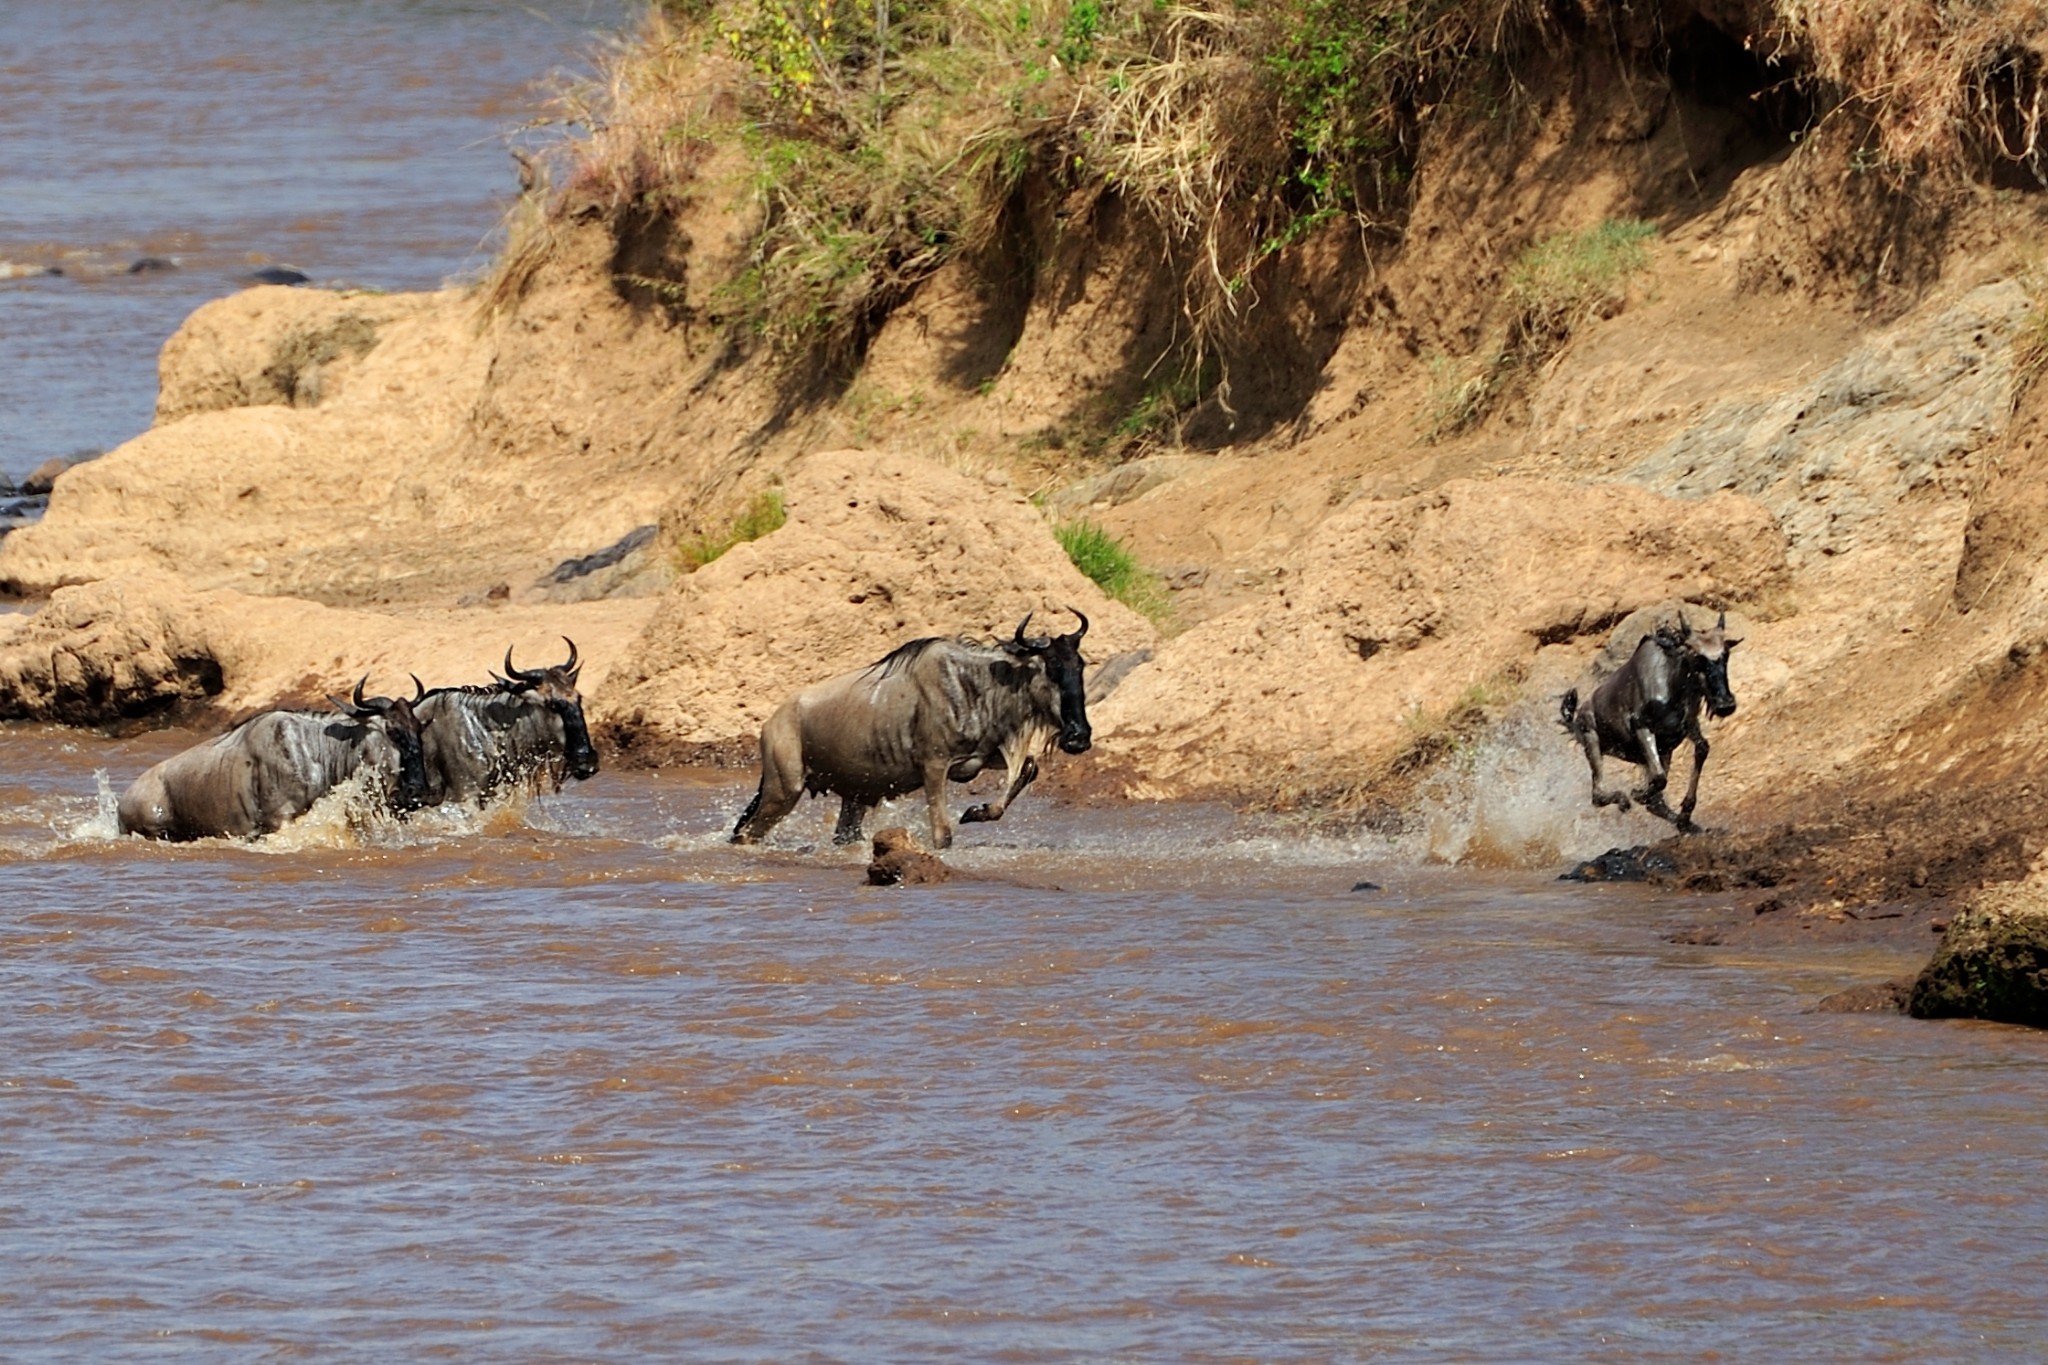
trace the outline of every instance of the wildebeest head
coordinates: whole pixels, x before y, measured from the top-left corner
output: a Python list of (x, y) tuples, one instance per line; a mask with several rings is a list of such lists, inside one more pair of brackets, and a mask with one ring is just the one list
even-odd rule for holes
[(1025, 632), (1031, 618), (1029, 613), (1018, 626), (1013, 640), (1004, 646), (1014, 655), (1037, 660), (1058, 694), (1060, 715), (1059, 748), (1070, 754), (1085, 753), (1092, 746), (1092, 732), (1086, 714), (1083, 658), (1080, 653), (1080, 643), (1090, 626), (1085, 615), (1069, 607), (1079, 621), (1078, 631), (1066, 636), (1027, 638)]
[(569, 651), (568, 657), (562, 664), (530, 670), (519, 670), (514, 667), (509, 646), (504, 663), (505, 683), (515, 690), (528, 693), (545, 706), (559, 729), (568, 772), (578, 780), (587, 779), (598, 771), (599, 761), (586, 726), (577, 680), (580, 668), (577, 646), (565, 636)]
[(400, 811), (417, 810), (429, 802), (429, 785), (421, 736), (424, 726), (412, 708), (425, 697), (426, 690), (417, 676), (413, 676), (416, 692), (412, 699), (363, 696), (367, 680), (366, 674), (356, 685), (351, 701), (329, 700), (352, 718), (376, 728), (392, 746), (398, 756), (398, 782), (392, 797), (393, 806)]
[(1726, 635), (1726, 616), (1724, 610), (1713, 627), (1698, 631), (1693, 630), (1681, 612), (1676, 640), (1685, 668), (1702, 682), (1706, 707), (1715, 718), (1726, 718), (1737, 710), (1737, 702), (1728, 680), (1729, 653), (1741, 640)]

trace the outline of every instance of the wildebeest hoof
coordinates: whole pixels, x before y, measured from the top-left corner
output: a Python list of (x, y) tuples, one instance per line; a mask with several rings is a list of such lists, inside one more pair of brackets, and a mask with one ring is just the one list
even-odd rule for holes
[(969, 808), (963, 812), (960, 818), (960, 823), (975, 823), (995, 821), (998, 817), (989, 804), (983, 803)]

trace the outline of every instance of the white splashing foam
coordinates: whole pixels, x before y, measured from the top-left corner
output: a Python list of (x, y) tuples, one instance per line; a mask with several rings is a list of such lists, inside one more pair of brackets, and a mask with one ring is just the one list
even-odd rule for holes
[[(1426, 831), (1426, 860), (1433, 862), (1504, 868), (1537, 868), (1578, 861), (1614, 846), (1654, 842), (1671, 835), (1673, 826), (1645, 813), (1593, 807), (1589, 798), (1589, 776), (1582, 750), (1558, 728), (1553, 703), (1547, 699), (1523, 703), (1425, 787), (1421, 812)], [(1619, 762), (1608, 765), (1608, 783), (1639, 781), (1639, 769)]]

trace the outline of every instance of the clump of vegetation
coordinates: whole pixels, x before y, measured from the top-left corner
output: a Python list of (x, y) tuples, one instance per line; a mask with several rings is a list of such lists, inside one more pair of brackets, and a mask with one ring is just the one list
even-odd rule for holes
[(1803, 80), (1833, 98), (1832, 117), (1846, 112), (1859, 117), (1865, 137), (1858, 169), (1880, 170), (1897, 184), (1935, 170), (1950, 173), (1984, 162), (2018, 163), (2048, 185), (2048, 140), (2044, 140), (2044, 63), (2038, 41), (2048, 26), (2048, 6), (2034, 0), (1773, 0), (1755, 45), (1775, 64), (1802, 66)]
[(1610, 316), (1624, 305), (1627, 280), (1650, 263), (1645, 241), (1656, 235), (1655, 225), (1639, 220), (1608, 220), (1584, 231), (1546, 236), (1524, 251), (1508, 273), (1506, 299), (1511, 311), (1510, 348), (1522, 362), (1538, 362), (1562, 346), (1577, 329), (1595, 316)]
[(1445, 439), (1477, 424), (1489, 409), (1503, 379), (1505, 352), (1497, 351), (1461, 363), (1441, 354), (1428, 358), (1429, 390), (1423, 413), (1423, 437), (1430, 442)]
[(2030, 390), (2048, 370), (2048, 267), (2036, 266), (2021, 278), (2028, 297), (2029, 309), (2013, 341), (2013, 366), (2010, 401), (2015, 411)]
[(767, 489), (756, 495), (725, 530), (718, 533), (686, 537), (678, 543), (674, 560), (681, 571), (688, 573), (716, 560), (737, 544), (758, 539), (782, 527), (787, 519), (782, 492), (777, 489)]
[[(1202, 377), (1200, 396), (1229, 401), (1231, 347), (1272, 263), (1324, 228), (1347, 223), (1362, 231), (1399, 225), (1423, 132), (1437, 118), (1513, 106), (1519, 55), (1626, 28), (1644, 42), (1670, 42), (1657, 21), (1602, 0), (1564, 29), (1554, 8), (1517, 0), (906, 0), (661, 0), (638, 35), (607, 57), (600, 79), (562, 98), (558, 120), (585, 133), (559, 156), (557, 211), (667, 214), (709, 191), (742, 211), (743, 262), (707, 292), (709, 318), (737, 346), (765, 351), (792, 381), (847, 375), (886, 316), (947, 262), (988, 249), (1045, 202), (1084, 205), (1111, 194), (1161, 237), (1181, 308), (1168, 370)], [(1737, 39), (1778, 69), (1824, 122), (1840, 116), (1867, 131), (1866, 158), (1898, 177), (1992, 160), (2025, 165), (2048, 183), (2042, 0), (1764, 0)], [(1509, 349), (1533, 356), (1572, 319), (1571, 259), (1529, 263), (1524, 338)], [(551, 224), (530, 222), (517, 230), (492, 301), (516, 295), (532, 273), (524, 243), (545, 250)], [(1609, 236), (1556, 249), (1610, 252), (1609, 269), (1642, 245), (1626, 225), (1608, 225)]]
[(1580, 232), (1550, 235), (1527, 247), (1509, 270), (1504, 297), (1509, 313), (1504, 339), (1497, 348), (1461, 363), (1440, 355), (1429, 360), (1430, 386), (1424, 421), (1424, 439), (1440, 440), (1476, 425), (1522, 373), (1556, 354), (1591, 318), (1612, 316), (1624, 307), (1629, 277), (1648, 267), (1647, 241), (1657, 233), (1653, 224), (1637, 220), (1610, 220)]
[(1076, 568), (1102, 588), (1107, 595), (1159, 623), (1171, 613), (1167, 591), (1159, 577), (1142, 567), (1127, 548), (1099, 524), (1083, 519), (1057, 525), (1054, 535)]

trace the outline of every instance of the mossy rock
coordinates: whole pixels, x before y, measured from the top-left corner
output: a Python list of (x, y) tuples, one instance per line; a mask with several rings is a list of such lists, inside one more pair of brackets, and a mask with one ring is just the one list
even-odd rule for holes
[(1938, 951), (1914, 984), (1907, 1011), (1916, 1018), (1974, 1018), (2048, 1028), (2048, 891), (2031, 881), (1989, 888), (1951, 922)]

